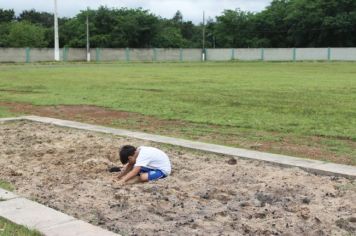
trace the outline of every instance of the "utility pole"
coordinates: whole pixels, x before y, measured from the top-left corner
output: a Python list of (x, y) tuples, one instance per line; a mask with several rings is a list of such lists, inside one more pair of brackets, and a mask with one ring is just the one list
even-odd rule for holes
[(89, 62), (91, 61), (90, 48), (90, 38), (89, 23), (89, 9), (88, 7), (87, 12), (86, 24), (87, 38), (86, 48), (87, 52), (87, 61)]
[(206, 56), (205, 41), (205, 11), (203, 11), (203, 48), (202, 57), (202, 61), (205, 61), (206, 60)]
[(57, 0), (54, 0), (54, 33), (55, 34), (54, 39), (55, 46), (54, 51), (54, 60), (56, 61), (60, 61), (59, 43), (58, 23), (58, 13), (57, 4)]

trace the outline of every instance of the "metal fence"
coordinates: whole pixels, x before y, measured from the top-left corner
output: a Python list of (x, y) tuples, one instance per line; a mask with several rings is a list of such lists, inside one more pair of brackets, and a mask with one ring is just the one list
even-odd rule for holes
[[(207, 61), (229, 61), (233, 60), (248, 61), (356, 61), (356, 48), (265, 48), (254, 48), (220, 49), (206, 49), (204, 58), (202, 49), (165, 49), (161, 48), (145, 49), (137, 49), (125, 48), (121, 49), (107, 48), (96, 48), (91, 50), (91, 60), (99, 62), (102, 61), (124, 61), (128, 62), (135, 61), (155, 61), (159, 62), (170, 61), (185, 62), (202, 61), (202, 57)], [(0, 62), (42, 62), (54, 60), (54, 50), (49, 48), (0, 48)], [(87, 58), (86, 49), (76, 48), (62, 48), (60, 52), (62, 61), (86, 61)]]

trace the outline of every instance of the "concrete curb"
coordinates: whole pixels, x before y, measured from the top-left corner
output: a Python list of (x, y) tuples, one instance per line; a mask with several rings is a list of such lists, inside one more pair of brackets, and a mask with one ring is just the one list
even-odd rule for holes
[(0, 123), (2, 123), (14, 121), (24, 120), (24, 117), (16, 117), (14, 118), (0, 118)]
[(160, 143), (169, 144), (182, 147), (219, 154), (227, 155), (242, 158), (266, 162), (287, 167), (298, 167), (313, 173), (325, 175), (340, 176), (352, 179), (356, 179), (356, 167), (352, 166), (331, 163), (314, 160), (275, 154), (273, 154), (249, 150), (218, 145), (192, 141), (139, 132), (134, 132), (126, 130), (110, 128), (71, 121), (45, 117), (31, 116), (25, 116), (23, 117), (0, 119), (0, 122), (4, 122), (16, 120), (25, 120), (38, 122), (47, 124), (51, 124), (59, 126), (91, 131), (104, 133), (146, 140)]
[(13, 199), (18, 198), (18, 196), (9, 191), (5, 190), (0, 188), (0, 202), (3, 201), (5, 201)]
[(14, 194), (0, 188), (0, 196), (7, 195), (11, 196), (6, 200), (0, 201), (0, 216), (1, 216), (17, 224), (26, 226), (31, 229), (35, 229), (47, 236), (98, 236), (96, 235), (105, 236), (119, 236), (119, 235), (74, 218), (58, 211), (27, 199), (18, 197)]

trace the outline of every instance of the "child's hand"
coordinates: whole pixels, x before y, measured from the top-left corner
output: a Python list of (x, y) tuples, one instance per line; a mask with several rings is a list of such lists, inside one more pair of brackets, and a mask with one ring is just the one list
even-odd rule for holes
[(127, 183), (123, 180), (119, 180), (117, 183), (117, 185), (118, 185), (122, 186), (126, 184)]
[(126, 184), (126, 182), (122, 180), (118, 180), (116, 177), (114, 179), (113, 177), (112, 186), (114, 189), (119, 189)]

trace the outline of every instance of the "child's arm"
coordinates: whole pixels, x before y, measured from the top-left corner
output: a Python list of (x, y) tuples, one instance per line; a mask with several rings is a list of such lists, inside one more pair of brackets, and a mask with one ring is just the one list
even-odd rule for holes
[(129, 162), (126, 166), (125, 164), (125, 166), (118, 176), (117, 178), (120, 179), (130, 172), (133, 168), (133, 164), (132, 166)]
[(140, 173), (141, 167), (139, 166), (135, 167), (120, 181), (123, 183), (124, 183), (135, 177)]

